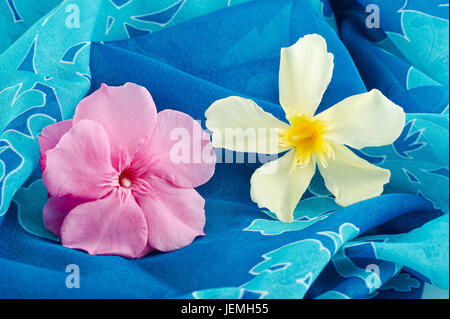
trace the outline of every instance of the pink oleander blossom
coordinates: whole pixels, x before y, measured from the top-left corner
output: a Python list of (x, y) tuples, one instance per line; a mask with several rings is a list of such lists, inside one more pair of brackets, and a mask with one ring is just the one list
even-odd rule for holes
[[(205, 224), (204, 200), (194, 188), (207, 182), (214, 173), (215, 158), (209, 135), (201, 129), (201, 125), (185, 113), (172, 110), (157, 111), (151, 95), (145, 88), (131, 83), (118, 87), (110, 87), (103, 84), (100, 89), (81, 101), (77, 107), (73, 120), (56, 123), (45, 128), (39, 138), (43, 179), (50, 197), (43, 210), (44, 225), (61, 238), (63, 246), (84, 250), (91, 254), (112, 254), (130, 258), (140, 258), (153, 250), (170, 251), (187, 246), (198, 236), (204, 235), (203, 229)], [(189, 160), (175, 162), (171, 157), (172, 149), (179, 141), (173, 139), (173, 131), (181, 129), (188, 132), (189, 139), (183, 146), (188, 148)], [(192, 160), (195, 151), (200, 149), (206, 155), (199, 160)], [(200, 138), (193, 137), (200, 131)]]

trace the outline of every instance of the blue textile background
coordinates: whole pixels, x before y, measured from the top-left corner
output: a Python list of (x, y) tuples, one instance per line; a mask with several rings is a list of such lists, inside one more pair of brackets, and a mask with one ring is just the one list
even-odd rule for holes
[[(0, 49), (0, 107), (1, 112), (0, 167), (1, 204), (0, 225), (0, 297), (137, 298), (421, 298), (425, 286), (432, 284), (448, 290), (448, 11), (441, 1), (346, 0), (342, 1), (297, 0), (211, 1), (209, 7), (200, 1), (179, 0), (175, 1), (106, 0), (87, 4), (81, 1), (64, 1), (50, 14), (23, 18), (28, 10), (19, 11), (21, 1), (10, 1), (7, 13), (17, 20)], [(335, 58), (335, 67), (332, 81), (319, 110), (325, 109), (351, 95), (376, 87), (407, 111), (407, 124), (403, 133), (393, 145), (354, 152), (373, 163), (391, 170), (392, 178), (383, 195), (345, 208), (338, 207), (317, 175), (295, 213), (296, 221), (290, 225), (277, 221), (272, 213), (259, 209), (249, 198), (249, 179), (257, 163), (218, 164), (213, 179), (198, 189), (206, 199), (206, 235), (180, 251), (152, 254), (136, 261), (114, 256), (93, 256), (63, 247), (42, 225), (41, 211), (46, 199), (46, 191), (37, 168), (39, 156), (36, 138), (42, 128), (55, 121), (70, 118), (78, 101), (104, 83), (112, 85), (134, 82), (149, 88), (159, 110), (170, 108), (186, 112), (203, 123), (205, 110), (215, 100), (233, 95), (248, 96), (280, 119), (284, 115), (278, 103), (278, 76), (280, 48), (291, 45), (308, 33), (322, 34)], [(79, 265), (81, 274), (81, 288), (66, 289), (66, 267), (69, 263)], [(82, 17), (79, 29), (60, 28), (67, 18), (67, 5), (78, 5)], [(366, 28), (366, 6), (375, 3), (380, 7), (381, 28)], [(19, 19), (32, 21), (25, 31), (16, 26)], [(48, 7), (56, 6), (61, 1), (48, 1)], [(55, 38), (62, 40), (52, 46)]]

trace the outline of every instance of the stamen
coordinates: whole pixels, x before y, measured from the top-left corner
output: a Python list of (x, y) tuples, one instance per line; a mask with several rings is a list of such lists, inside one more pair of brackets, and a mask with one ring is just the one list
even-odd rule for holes
[(312, 157), (314, 156), (322, 165), (327, 166), (327, 158), (334, 157), (334, 153), (330, 144), (323, 136), (326, 132), (328, 128), (328, 123), (320, 119), (314, 118), (310, 118), (303, 113), (288, 119), (291, 125), (289, 129), (280, 131), (279, 140), (279, 145), (282, 147), (290, 147), (295, 149), (295, 153), (292, 167), (289, 173), (291, 173), (297, 168), (303, 168), (309, 165)]
[(127, 178), (123, 178), (119, 181), (121, 186), (125, 188), (129, 188), (131, 185), (131, 181)]
[(135, 178), (132, 173), (128, 170), (125, 170), (119, 175), (118, 180), (119, 186), (126, 189), (132, 188), (131, 187)]

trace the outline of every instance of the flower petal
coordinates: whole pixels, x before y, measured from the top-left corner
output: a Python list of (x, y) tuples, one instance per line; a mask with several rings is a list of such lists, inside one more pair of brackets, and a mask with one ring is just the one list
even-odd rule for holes
[(348, 98), (334, 106), (317, 115), (318, 118), (322, 119), (331, 124), (331, 129), (323, 136), (326, 138), (340, 144), (345, 144), (354, 148), (359, 149), (364, 147), (389, 145), (395, 141), (401, 133), (405, 124), (405, 114), (402, 108), (392, 102), (379, 91), (375, 89), (367, 93), (353, 96)]
[(390, 171), (376, 166), (357, 156), (349, 149), (343, 145), (332, 143), (333, 150), (335, 159), (329, 159), (327, 162), (327, 167), (322, 166), (319, 161), (319, 169), (325, 181), (326, 186), (331, 193), (336, 197), (336, 203), (342, 206), (347, 206), (355, 203), (364, 200), (381, 195), (383, 191), (383, 185), (389, 182), (390, 176)]
[(275, 213), (280, 220), (286, 222), (292, 222), (294, 210), (308, 186), (315, 172), (316, 163), (312, 159), (307, 166), (303, 168), (298, 167), (292, 169), (294, 158), (295, 150), (292, 150), (282, 157), (275, 161), (270, 162), (257, 169), (251, 178), (251, 197), (253, 201), (257, 203), (260, 208), (264, 207)]
[(234, 96), (214, 102), (205, 113), (206, 119), (206, 125), (213, 133), (212, 141), (214, 147), (221, 148), (241, 152), (245, 152), (269, 154), (278, 154), (288, 149), (278, 146), (278, 131), (281, 129), (289, 129), (289, 125), (279, 120), (269, 113), (266, 112), (252, 100)]
[(43, 180), (49, 192), (53, 196), (62, 197), (68, 195), (90, 199), (95, 199), (100, 198), (107, 194), (111, 188), (104, 184), (109, 182), (115, 171), (111, 165), (109, 141), (105, 131), (101, 125), (93, 121), (87, 120), (76, 123), (69, 132), (63, 135), (56, 147), (47, 152), (47, 164), (46, 169), (43, 174)]
[(153, 134), (146, 144), (140, 147), (139, 151), (135, 156), (135, 160), (150, 158), (151, 163), (149, 165), (153, 174), (163, 177), (179, 187), (187, 188), (191, 188), (199, 186), (207, 182), (214, 174), (216, 159), (209, 135), (201, 128), (200, 124), (187, 114), (178, 111), (170, 110), (165, 110), (158, 113), (157, 118), (158, 119)]
[(117, 169), (118, 163), (118, 159), (121, 152), (121, 148), (125, 148), (129, 154), (133, 154), (140, 143), (145, 138), (150, 134), (156, 122), (156, 108), (153, 100), (147, 89), (132, 83), (126, 83), (125, 85), (117, 87), (113, 87), (102, 84), (101, 88), (82, 100), (77, 107), (73, 121), (75, 124), (84, 119), (94, 120), (103, 126), (107, 134), (111, 144), (112, 163)]
[(321, 36), (317, 34), (311, 34), (299, 39), (297, 43), (290, 47), (281, 49), (281, 58), (279, 78), (280, 96), (280, 103), (285, 111), (287, 119), (304, 112), (308, 117), (312, 117), (320, 103), (327, 88), (331, 80), (334, 66), (334, 55), (327, 52), (327, 45), (325, 39)]
[(154, 251), (156, 250), (147, 243), (146, 247), (136, 256), (136, 258), (140, 258), (145, 256)]
[(67, 121), (57, 122), (44, 128), (38, 138), (40, 148), (41, 158), (40, 157), (41, 171), (43, 172), (46, 167), (46, 152), (49, 150), (54, 148), (58, 143), (62, 136), (70, 130), (72, 126), (72, 120), (65, 120)]
[(54, 233), (55, 235), (60, 236), (61, 227), (65, 218), (70, 211), (77, 206), (81, 204), (86, 202), (86, 200), (65, 196), (67, 197), (61, 197), (51, 196), (43, 209), (43, 219), (45, 227)]
[(153, 190), (151, 194), (146, 196), (140, 195), (136, 195), (136, 199), (143, 211), (149, 228), (148, 239), (150, 245), (156, 249), (162, 251), (170, 251), (182, 248), (188, 245), (199, 235), (204, 235), (203, 229), (205, 224), (204, 199), (193, 189), (184, 189), (175, 187), (164, 180), (153, 176), (149, 182), (152, 186)]
[(67, 215), (61, 229), (61, 239), (64, 246), (71, 248), (84, 250), (91, 254), (109, 254), (118, 255), (129, 258), (134, 258), (141, 257), (142, 253), (147, 246), (148, 228), (142, 211), (132, 195), (124, 202), (120, 202), (117, 190), (113, 190), (109, 195), (102, 199), (85, 203), (77, 206)]

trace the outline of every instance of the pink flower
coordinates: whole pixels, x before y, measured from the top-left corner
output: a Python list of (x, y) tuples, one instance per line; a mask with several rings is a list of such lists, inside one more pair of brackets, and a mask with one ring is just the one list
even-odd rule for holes
[[(172, 110), (165, 110), (158, 113), (152, 98), (146, 89), (135, 84), (128, 83), (119, 87), (109, 87), (103, 84), (100, 89), (81, 101), (77, 107), (73, 120), (56, 123), (45, 128), (39, 138), (43, 179), (50, 196), (43, 212), (45, 226), (61, 238), (62, 244), (67, 247), (86, 250), (89, 254), (113, 254), (131, 258), (139, 258), (154, 250), (169, 251), (188, 246), (198, 235), (204, 235), (203, 229), (205, 224), (204, 200), (194, 188), (207, 182), (214, 173), (215, 159), (209, 136), (196, 121), (186, 114)], [(182, 146), (187, 148), (188, 160), (179, 162), (172, 159), (172, 149), (181, 142), (174, 139), (172, 131), (181, 129), (188, 133), (189, 140), (184, 142)], [(196, 149), (209, 156), (198, 161), (192, 160)]]

